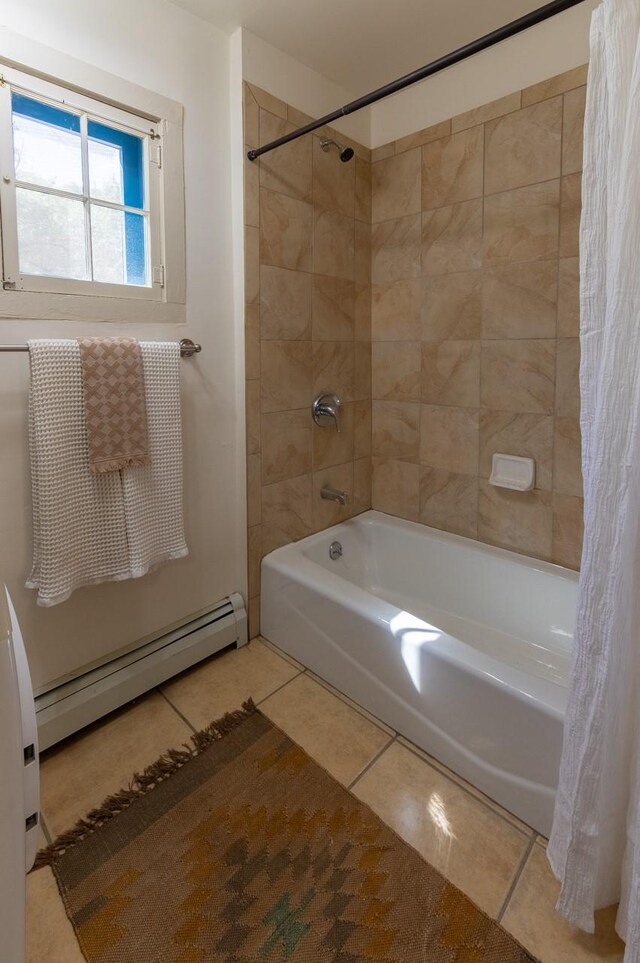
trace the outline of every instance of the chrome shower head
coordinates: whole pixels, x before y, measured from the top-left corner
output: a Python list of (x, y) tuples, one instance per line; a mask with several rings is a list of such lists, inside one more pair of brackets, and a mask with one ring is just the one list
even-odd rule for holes
[(331, 145), (335, 146), (338, 150), (340, 160), (345, 163), (351, 160), (354, 155), (354, 150), (350, 147), (344, 145), (332, 139), (324, 139), (320, 141), (320, 145), (324, 152), (329, 152)]

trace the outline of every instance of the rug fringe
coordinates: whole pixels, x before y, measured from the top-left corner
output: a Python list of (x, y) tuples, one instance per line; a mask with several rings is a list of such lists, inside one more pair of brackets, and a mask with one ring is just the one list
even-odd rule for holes
[(50, 845), (37, 852), (32, 871), (52, 864), (69, 849), (127, 808), (137, 799), (145, 795), (191, 760), (195, 758), (234, 729), (258, 710), (250, 698), (242, 704), (242, 708), (226, 714), (191, 736), (192, 747), (185, 743), (181, 748), (168, 750), (142, 772), (134, 774), (129, 786), (106, 798), (100, 806), (92, 810), (70, 830), (59, 835)]

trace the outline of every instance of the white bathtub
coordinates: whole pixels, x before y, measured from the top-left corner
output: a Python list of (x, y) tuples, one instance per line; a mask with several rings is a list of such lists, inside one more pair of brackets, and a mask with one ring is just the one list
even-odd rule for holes
[[(577, 575), (569, 570), (372, 511), (271, 553), (262, 561), (262, 632), (270, 640), (543, 834), (549, 835), (561, 748), (567, 673), (577, 593)], [(332, 562), (328, 546), (337, 539), (343, 547), (343, 556)]]

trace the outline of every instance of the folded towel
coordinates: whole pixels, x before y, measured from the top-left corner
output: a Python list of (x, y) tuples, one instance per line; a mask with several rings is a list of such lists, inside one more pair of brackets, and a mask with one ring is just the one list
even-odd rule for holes
[(189, 553), (184, 539), (182, 500), (182, 465), (179, 382), (179, 346), (174, 343), (141, 342), (141, 349), (145, 375), (150, 465), (115, 472), (93, 473), (89, 460), (80, 349), (77, 340), (30, 340), (31, 386), (29, 400), (29, 436), (31, 463), (34, 533), (33, 567), (26, 587), (38, 589), (38, 605), (51, 606), (65, 600), (80, 586), (141, 576), (161, 563)]
[(90, 469), (96, 473), (116, 471), (126, 467), (149, 465), (147, 417), (143, 363), (141, 349), (137, 340), (128, 338), (86, 338), (78, 340), (82, 369)]

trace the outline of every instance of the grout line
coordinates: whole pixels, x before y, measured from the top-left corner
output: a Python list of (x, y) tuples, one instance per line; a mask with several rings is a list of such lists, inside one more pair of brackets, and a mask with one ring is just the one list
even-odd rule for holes
[(42, 809), (39, 814), (39, 823), (44, 835), (46, 840), (50, 846), (53, 841), (53, 839), (46, 823)]
[(192, 731), (194, 734), (198, 731), (192, 724), (189, 720), (176, 706), (161, 688), (158, 687), (155, 691), (157, 691), (166, 701), (173, 710)]
[(510, 885), (500, 910), (496, 918), (496, 922), (501, 922), (511, 899), (519, 882), (527, 862), (535, 844), (537, 834), (533, 831), (529, 843), (522, 857), (518, 868)]
[(375, 764), (397, 739), (397, 733), (389, 738), (388, 742), (378, 751), (366, 765), (346, 787), (350, 792), (355, 785)]
[(306, 673), (307, 669), (305, 668), (302, 670), (298, 670), (297, 673), (285, 682), (278, 686), (271, 692), (255, 703), (256, 707), (260, 707), (263, 703), (297, 679), (302, 675)]

